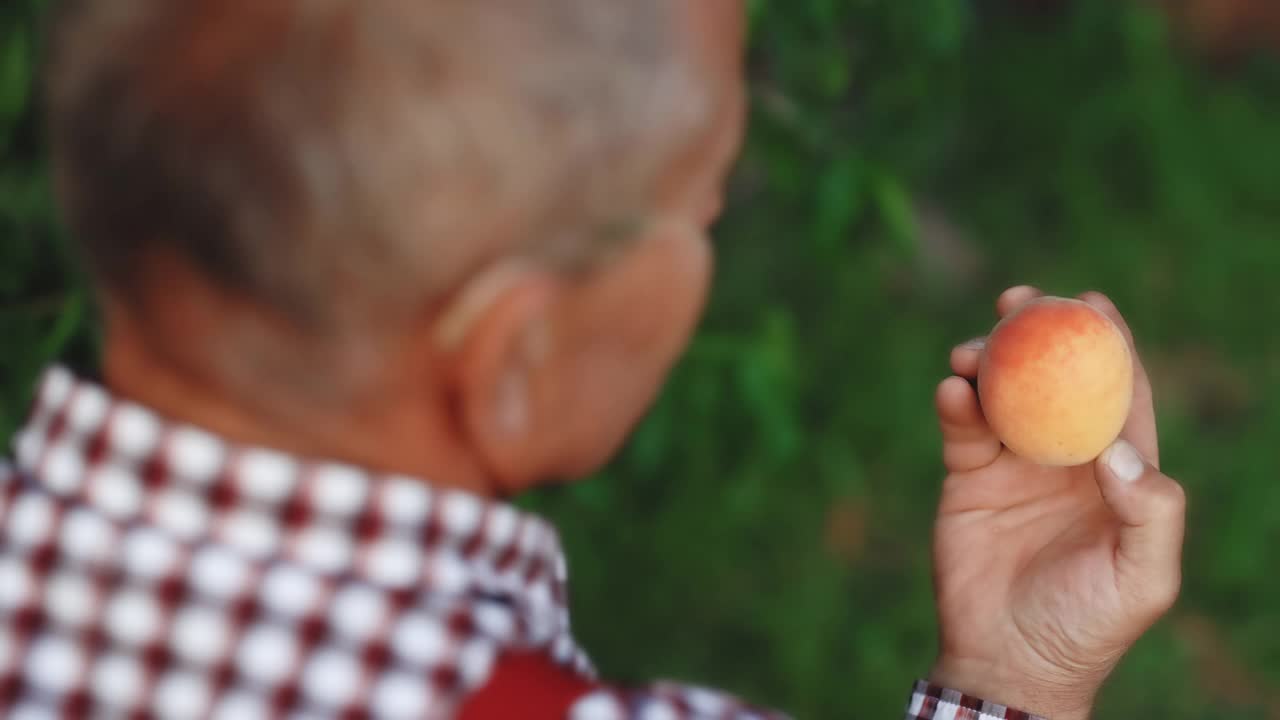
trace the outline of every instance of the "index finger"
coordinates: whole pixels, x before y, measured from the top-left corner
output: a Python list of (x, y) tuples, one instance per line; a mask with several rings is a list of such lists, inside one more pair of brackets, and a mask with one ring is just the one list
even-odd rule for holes
[(1045, 295), (1038, 287), (1026, 285), (1012, 287), (1004, 291), (998, 298), (996, 304), (997, 313), (1000, 318), (1004, 318), (1028, 302)]

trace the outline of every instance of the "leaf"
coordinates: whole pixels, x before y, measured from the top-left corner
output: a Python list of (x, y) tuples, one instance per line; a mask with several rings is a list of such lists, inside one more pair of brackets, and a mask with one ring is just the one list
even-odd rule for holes
[(833, 162), (819, 185), (816, 200), (817, 215), (815, 219), (815, 240), (821, 249), (828, 252), (838, 248), (847, 240), (853, 225), (865, 204), (860, 164), (851, 158)]
[(901, 184), (888, 176), (882, 176), (875, 186), (874, 193), (875, 201), (888, 237), (899, 250), (905, 253), (914, 254), (917, 248), (918, 229), (914, 214), (913, 204), (909, 195)]

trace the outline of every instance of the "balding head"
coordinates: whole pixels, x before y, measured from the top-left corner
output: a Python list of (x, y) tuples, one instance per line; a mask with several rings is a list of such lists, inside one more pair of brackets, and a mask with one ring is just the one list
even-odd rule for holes
[(717, 213), (742, 126), (742, 0), (61, 0), (48, 77), (57, 182), (74, 231), (102, 292), (107, 323), (103, 361), (106, 380), (120, 394), (232, 438), (496, 492), (589, 472), (610, 456), (659, 390), (701, 314), (713, 264), (706, 230)]
[(395, 322), (401, 313), (413, 314), (476, 267), (504, 253), (557, 262), (580, 260), (645, 217), (663, 165), (686, 149), (709, 113), (671, 19), (673, 0), (638, 2), (590, 0), (184, 0), (64, 0), (58, 17), (50, 73), (51, 127), (62, 199), (92, 270), (108, 294), (143, 303), (154, 259), (179, 260), (215, 285), (260, 302), (307, 331)]

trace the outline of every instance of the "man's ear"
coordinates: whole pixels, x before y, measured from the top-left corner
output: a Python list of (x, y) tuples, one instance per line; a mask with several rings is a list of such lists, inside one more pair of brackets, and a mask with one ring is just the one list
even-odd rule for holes
[(457, 429), (502, 489), (510, 491), (521, 489), (539, 469), (540, 455), (536, 440), (533, 393), (538, 373), (549, 352), (549, 312), (558, 282), (548, 273), (524, 266), (505, 264), (478, 274), (457, 294), (437, 325), (436, 341), (445, 359)]

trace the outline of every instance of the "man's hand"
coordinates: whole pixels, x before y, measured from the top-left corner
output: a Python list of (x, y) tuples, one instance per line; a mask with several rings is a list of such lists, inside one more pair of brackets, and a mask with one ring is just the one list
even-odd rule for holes
[[(947, 472), (935, 532), (935, 581), (941, 629), (941, 653), (930, 681), (1057, 720), (1086, 719), (1099, 687), (1128, 648), (1172, 605), (1179, 590), (1185, 499), (1181, 486), (1160, 473), (1151, 386), (1135, 350), (1135, 398), (1121, 438), (1093, 464), (1070, 468), (1042, 467), (1021, 459), (1004, 447), (988, 426), (969, 380), (977, 374), (980, 341), (956, 347), (950, 362), (957, 377), (948, 378), (938, 387), (937, 400)], [(1041, 293), (1021, 286), (1004, 292), (996, 306), (1002, 317)], [(1134, 344), (1128, 327), (1112, 303), (1099, 293), (1088, 293), (1081, 298), (1109, 316)]]

